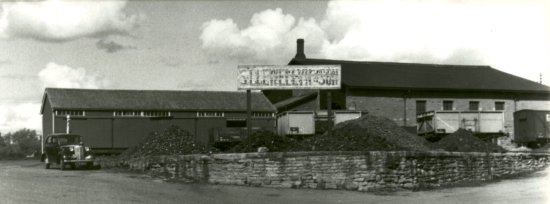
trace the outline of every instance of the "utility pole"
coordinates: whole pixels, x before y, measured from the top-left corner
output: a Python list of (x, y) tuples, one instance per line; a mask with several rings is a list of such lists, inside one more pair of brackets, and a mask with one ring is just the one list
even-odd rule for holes
[(247, 138), (250, 137), (251, 133), (251, 91), (252, 90), (248, 89), (246, 91), (246, 97), (247, 103), (246, 101), (247, 111)]

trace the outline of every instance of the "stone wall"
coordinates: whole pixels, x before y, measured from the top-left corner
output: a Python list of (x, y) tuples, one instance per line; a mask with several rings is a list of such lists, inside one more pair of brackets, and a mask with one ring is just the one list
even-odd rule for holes
[(483, 182), (495, 179), (517, 176), (543, 169), (548, 165), (550, 154), (546, 153), (470, 153), (448, 152), (376, 152), (294, 152), (246, 153), (201, 155), (159, 156), (131, 159), (101, 158), (97, 160), (104, 168), (119, 167), (160, 175), (177, 180), (191, 180), (217, 184), (246, 185), (268, 187), (325, 189), (342, 189), (364, 191), (375, 191), (412, 190), (434, 188)]

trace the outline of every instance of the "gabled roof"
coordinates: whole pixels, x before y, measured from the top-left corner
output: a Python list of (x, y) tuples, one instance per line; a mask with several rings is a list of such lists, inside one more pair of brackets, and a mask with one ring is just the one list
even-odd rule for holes
[(528, 80), (497, 70), (488, 66), (445, 65), (431, 64), (407, 63), (381, 62), (368, 62), (316, 59), (294, 58), (288, 63), (291, 65), (323, 65), (332, 64), (341, 65), (342, 69), (342, 83), (347, 86), (353, 88), (399, 89), (414, 90), (449, 90), (472, 91), (492, 91), (505, 92), (528, 93), (539, 93), (550, 94), (550, 87)]
[[(138, 90), (116, 90), (94, 89), (76, 89), (46, 88), (43, 99), (41, 114), (47, 99), (53, 109), (99, 110), (141, 110), (160, 111), (164, 110), (169, 111), (246, 111), (246, 92), (240, 92), (202, 91), (182, 91)], [(260, 92), (253, 92), (251, 96), (252, 102), (252, 111), (276, 112), (275, 108), (265, 96)]]

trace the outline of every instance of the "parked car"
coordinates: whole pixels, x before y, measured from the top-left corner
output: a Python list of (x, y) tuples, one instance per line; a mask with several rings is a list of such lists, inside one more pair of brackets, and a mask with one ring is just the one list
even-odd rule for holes
[(84, 146), (82, 141), (82, 136), (75, 134), (54, 134), (48, 136), (45, 140), (44, 147), (44, 151), (42, 155), (42, 161), (44, 161), (46, 169), (49, 169), (51, 164), (59, 164), (61, 170), (65, 170), (67, 165), (74, 169), (78, 165), (84, 165), (89, 168), (93, 167), (94, 158), (91, 151), (89, 147)]

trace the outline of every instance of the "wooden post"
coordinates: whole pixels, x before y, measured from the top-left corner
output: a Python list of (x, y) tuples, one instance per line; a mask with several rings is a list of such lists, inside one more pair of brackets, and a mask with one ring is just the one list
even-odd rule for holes
[(332, 116), (332, 101), (331, 92), (329, 91), (327, 91), (327, 103), (326, 101), (327, 109), (327, 114), (329, 127), (329, 131), (332, 130), (333, 125)]
[(70, 132), (70, 122), (71, 118), (70, 120), (70, 115), (66, 115), (66, 133), (69, 134)]
[(246, 103), (247, 109), (247, 138), (250, 137), (251, 133), (251, 91), (249, 88), (246, 92)]
[(406, 127), (407, 125), (407, 95), (404, 95), (403, 98), (403, 126)]

